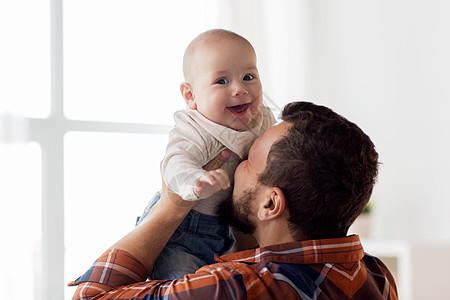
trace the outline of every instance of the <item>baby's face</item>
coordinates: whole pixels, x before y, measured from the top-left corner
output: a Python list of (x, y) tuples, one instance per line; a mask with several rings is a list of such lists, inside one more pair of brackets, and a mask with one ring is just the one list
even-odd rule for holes
[(237, 130), (245, 128), (259, 111), (262, 101), (262, 88), (256, 63), (256, 56), (251, 46), (241, 41), (228, 39), (224, 41), (219, 41), (200, 46), (195, 55), (193, 63), (193, 74), (191, 84), (193, 91), (194, 105), (189, 105), (191, 109), (196, 109), (204, 116), (210, 120), (221, 125)]

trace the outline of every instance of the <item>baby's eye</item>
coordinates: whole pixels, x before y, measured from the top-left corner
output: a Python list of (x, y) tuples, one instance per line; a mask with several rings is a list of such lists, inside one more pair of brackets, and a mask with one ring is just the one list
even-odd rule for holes
[(221, 84), (221, 85), (229, 83), (230, 82), (226, 79), (222, 78), (220, 80), (219, 78), (216, 82), (216, 84)]
[(255, 78), (255, 76), (250, 74), (248, 74), (244, 76), (243, 79), (245, 81), (249, 81)]

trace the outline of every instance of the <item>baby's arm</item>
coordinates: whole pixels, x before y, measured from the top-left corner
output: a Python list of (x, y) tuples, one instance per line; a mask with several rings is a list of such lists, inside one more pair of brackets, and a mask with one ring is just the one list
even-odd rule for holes
[(230, 181), (227, 172), (223, 169), (218, 169), (211, 171), (206, 171), (201, 167), (209, 161), (206, 160), (202, 161), (196, 160), (201, 156), (199, 150), (191, 146), (184, 150), (175, 151), (174, 147), (172, 147), (171, 155), (167, 155), (163, 161), (162, 167), (163, 171), (163, 176), (166, 183), (170, 188), (185, 200), (192, 201), (206, 198), (222, 189), (228, 189), (230, 186)]
[(217, 192), (221, 189), (227, 190), (230, 186), (230, 181), (228, 175), (226, 171), (222, 169), (218, 169), (209, 171), (197, 179), (194, 188), (194, 192), (196, 196), (200, 199), (205, 198)]
[(163, 179), (170, 188), (185, 200), (193, 201), (205, 198), (223, 188), (226, 189), (231, 185), (228, 176), (224, 170), (213, 172), (205, 171), (202, 167), (206, 164), (225, 147), (213, 137), (199, 128), (186, 114), (175, 114), (176, 125), (171, 131), (169, 135), (169, 142), (166, 150), (166, 154), (162, 164), (162, 169)]

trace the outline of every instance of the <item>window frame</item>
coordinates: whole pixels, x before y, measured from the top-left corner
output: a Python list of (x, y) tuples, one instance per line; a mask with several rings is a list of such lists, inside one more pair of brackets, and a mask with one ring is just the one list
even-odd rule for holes
[(116, 122), (108, 122), (73, 120), (67, 119), (64, 114), (63, 71), (63, 0), (50, 0), (50, 53), (51, 57), (50, 64), (50, 90), (51, 106), (50, 115), (46, 118), (23, 118), (28, 125), (29, 141), (35, 141), (41, 146), (42, 160), (42, 266), (42, 295), (36, 295), (37, 299), (61, 300), (65, 298), (64, 291), (65, 283), (64, 210), (64, 136), (68, 131), (124, 133), (159, 134), (168, 134), (170, 130), (170, 125), (143, 124)]

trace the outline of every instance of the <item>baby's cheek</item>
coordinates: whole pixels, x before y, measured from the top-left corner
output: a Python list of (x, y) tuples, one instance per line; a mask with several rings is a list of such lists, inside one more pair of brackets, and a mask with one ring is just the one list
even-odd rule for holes
[(252, 118), (256, 116), (256, 115), (259, 111), (262, 105), (262, 100), (260, 97), (260, 99), (254, 102), (250, 109), (252, 114)]

